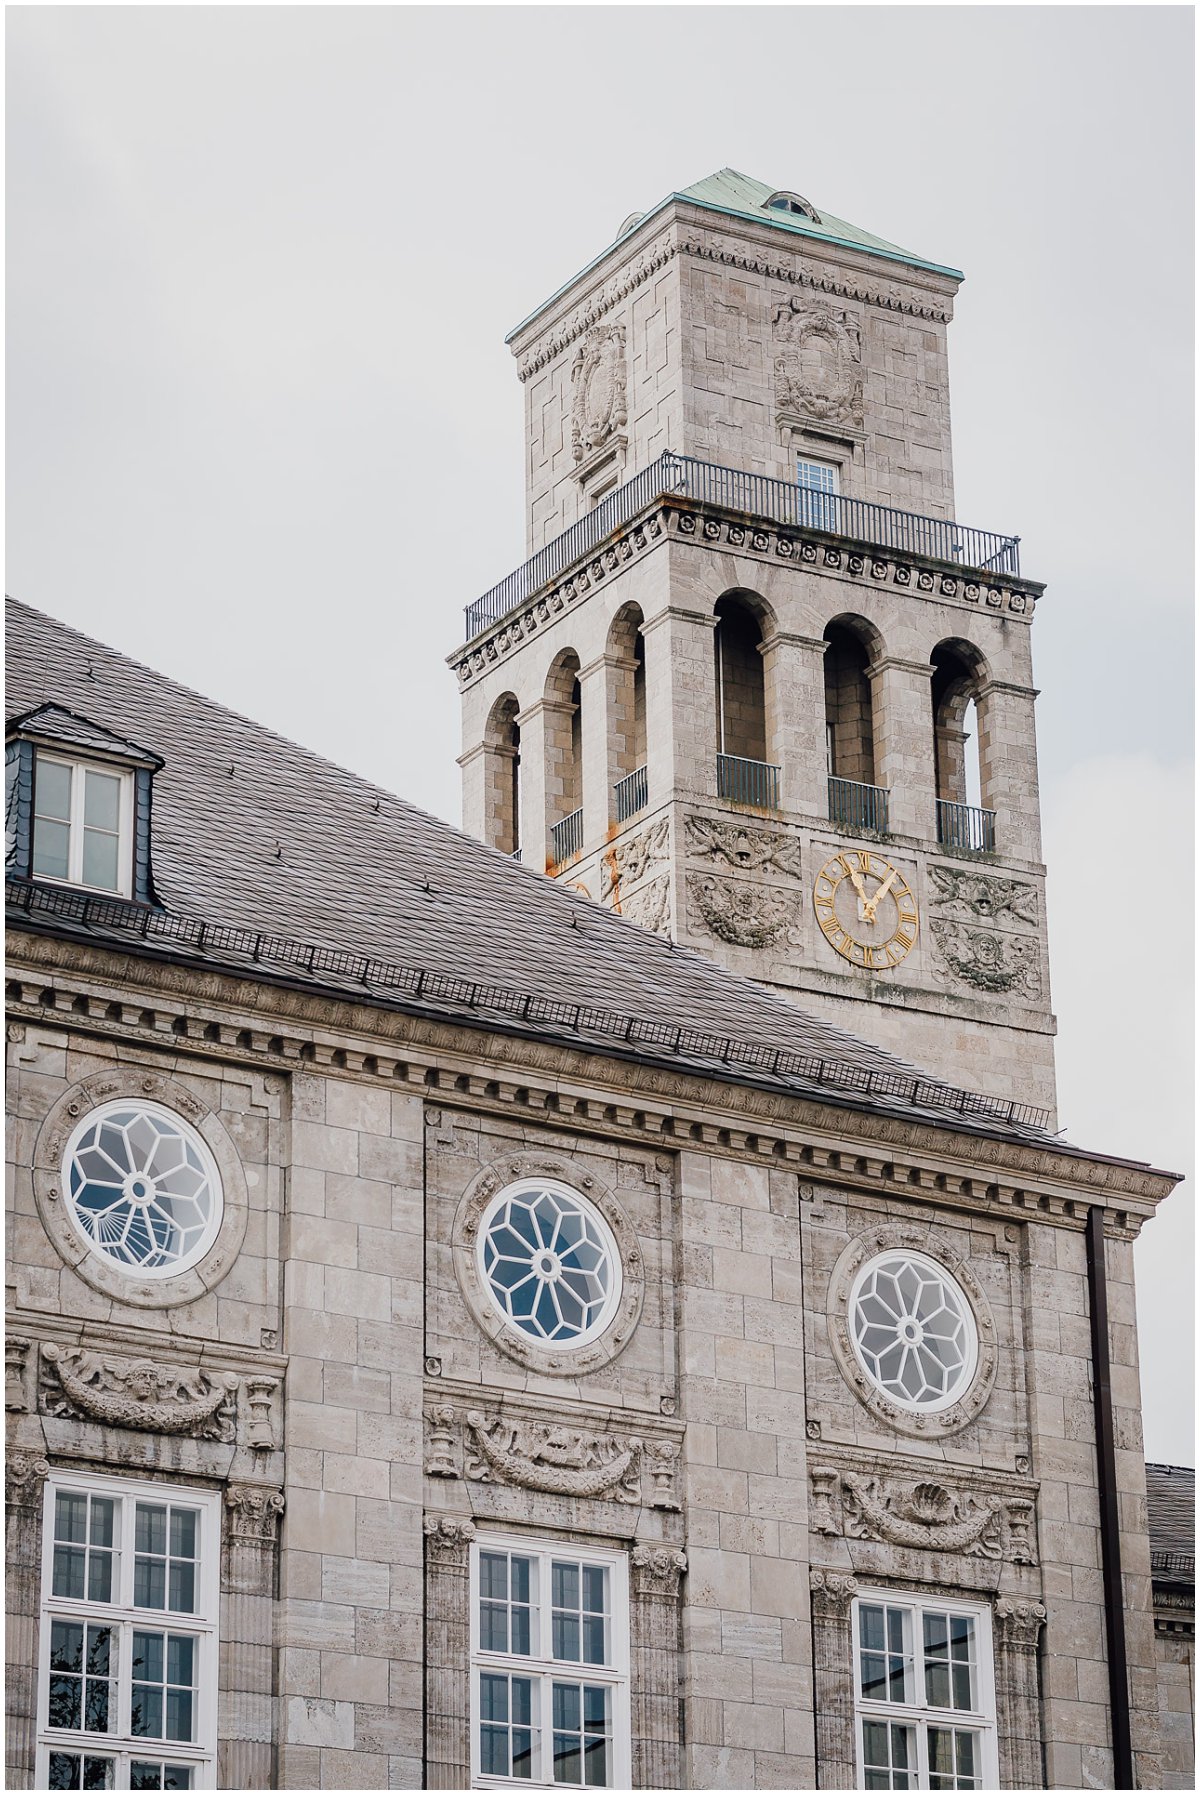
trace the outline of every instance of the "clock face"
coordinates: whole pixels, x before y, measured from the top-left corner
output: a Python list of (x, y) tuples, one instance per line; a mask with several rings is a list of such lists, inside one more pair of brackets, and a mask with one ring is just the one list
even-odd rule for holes
[(835, 951), (851, 964), (871, 971), (887, 971), (899, 965), (915, 944), (918, 927), (917, 902), (902, 874), (881, 854), (865, 850), (838, 853), (826, 863), (817, 876), (814, 888), (814, 908), (821, 931)]

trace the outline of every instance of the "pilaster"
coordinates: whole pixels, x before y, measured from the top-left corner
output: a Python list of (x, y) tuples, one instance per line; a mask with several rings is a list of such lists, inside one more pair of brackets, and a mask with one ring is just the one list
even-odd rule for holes
[(782, 799), (785, 809), (823, 816), (827, 808), (827, 758), (825, 730), (824, 656), (828, 645), (824, 639), (777, 631), (762, 644), (768, 750), (768, 759), (778, 759)]
[(703, 613), (669, 605), (644, 622), (642, 631), (646, 654), (647, 758), (650, 808), (666, 800), (674, 789), (716, 800), (716, 690), (713, 637), (716, 620), (712, 612)]
[(220, 1784), (231, 1789), (271, 1788), (277, 1786), (275, 1703), (274, 1609), (277, 1590), (277, 1549), (279, 1520), (286, 1502), (280, 1490), (257, 1484), (231, 1484), (225, 1490), (221, 1574), (221, 1632), (222, 1672), (218, 1750)]
[(425, 1786), (430, 1789), (465, 1789), (470, 1782), (469, 1692), (469, 1551), (476, 1532), (473, 1521), (463, 1518), (429, 1515), (425, 1516), (426, 1704)]
[(853, 1657), (850, 1622), (851, 1605), (859, 1586), (851, 1574), (813, 1569), (810, 1574), (813, 1637), (814, 1695), (816, 1719), (817, 1787), (842, 1790), (856, 1787), (854, 1726)]
[(630, 1559), (632, 1742), (633, 1784), (639, 1788), (671, 1789), (681, 1787), (681, 1623), (680, 1602), (681, 1580), (688, 1566), (685, 1552), (669, 1545), (636, 1543)]
[(579, 671), (581, 701), (581, 772), (584, 845), (588, 848), (604, 840), (608, 831), (612, 801), (611, 778), (611, 758), (609, 750), (609, 691), (611, 671), (616, 663), (608, 655), (601, 655)]
[(998, 1598), (993, 1607), (994, 1660), (1001, 1784), (1005, 1789), (1032, 1789), (1045, 1787), (1038, 1671), (1038, 1646), (1047, 1611), (1040, 1602)]
[(462, 771), (462, 827), (465, 833), (489, 844), (493, 841), (489, 800), (489, 777), (491, 758), (487, 744), (481, 741), (458, 757), (457, 764)]
[(8, 1595), (6, 1613), (6, 1788), (34, 1787), (37, 1714), (37, 1679), (43, 1515), (45, 1482), (51, 1467), (39, 1450), (12, 1448), (6, 1458), (6, 1546)]
[(875, 783), (889, 790), (889, 824), (892, 832), (930, 840), (936, 839), (936, 774), (932, 723), (931, 664), (887, 657), (867, 669), (871, 685), (876, 774)]
[(980, 735), (979, 754), (983, 805), (996, 811), (997, 849), (1005, 858), (1039, 862), (1042, 856), (1035, 717), (1036, 690), (1031, 686), (994, 680), (980, 689), (977, 702)]

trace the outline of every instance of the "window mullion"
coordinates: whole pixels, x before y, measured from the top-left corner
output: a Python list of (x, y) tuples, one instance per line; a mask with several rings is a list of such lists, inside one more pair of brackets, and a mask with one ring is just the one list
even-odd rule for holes
[(82, 832), (84, 778), (83, 769), (77, 763), (70, 766), (70, 801), (68, 807), (69, 815), (68, 868), (69, 878), (72, 883), (80, 883), (82, 879), (83, 846)]

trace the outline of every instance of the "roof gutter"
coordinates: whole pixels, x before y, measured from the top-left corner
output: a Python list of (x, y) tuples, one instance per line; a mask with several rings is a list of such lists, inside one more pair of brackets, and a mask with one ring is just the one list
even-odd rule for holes
[(1134, 1778), (1117, 1484), (1103, 1206), (1093, 1204), (1088, 1210), (1085, 1233), (1090, 1318), (1097, 1471), (1113, 1761), (1113, 1788), (1126, 1791), (1136, 1787)]

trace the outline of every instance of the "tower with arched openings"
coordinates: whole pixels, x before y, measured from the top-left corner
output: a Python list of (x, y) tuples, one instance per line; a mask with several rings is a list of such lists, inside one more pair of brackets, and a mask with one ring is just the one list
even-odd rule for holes
[(958, 1084), (1054, 1109), (1054, 1075), (1030, 639), (1040, 585), (1021, 574), (1017, 537), (960, 524), (954, 509), (946, 335), (960, 274), (832, 218), (808, 201), (726, 170), (626, 221), (615, 241), (510, 334), (525, 394), (528, 561), (467, 609), (466, 642), (452, 657), (464, 705), (464, 826), (605, 904)]

